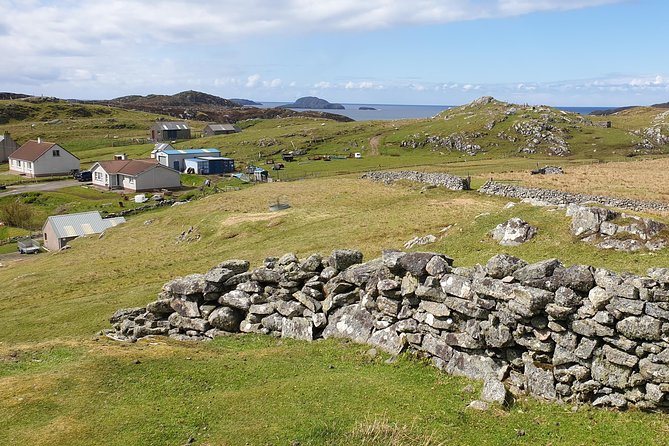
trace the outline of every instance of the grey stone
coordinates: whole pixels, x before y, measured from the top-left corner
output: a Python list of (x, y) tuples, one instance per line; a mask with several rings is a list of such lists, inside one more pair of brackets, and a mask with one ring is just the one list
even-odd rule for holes
[(489, 403), (482, 401), (478, 400), (474, 400), (468, 404), (467, 409), (475, 410), (480, 411), (488, 411), (490, 408)]
[(527, 360), (525, 363), (524, 373), (526, 381), (526, 390), (532, 395), (550, 400), (557, 400), (557, 395), (553, 373), (549, 370), (545, 370), (534, 365), (533, 361)]
[(362, 263), (363, 255), (360, 251), (348, 249), (336, 249), (338, 250), (333, 250), (330, 256), (330, 264), (335, 270), (339, 271), (343, 271), (352, 265)]
[(621, 365), (626, 367), (633, 368), (639, 361), (638, 357), (628, 354), (622, 351), (616, 349), (608, 345), (604, 345), (603, 350), (604, 355), (609, 362), (616, 364)]
[(251, 273), (251, 279), (258, 282), (263, 283), (269, 283), (278, 284), (281, 280), (281, 274), (277, 271), (271, 269), (265, 268), (258, 268)]
[(265, 317), (260, 320), (261, 325), (266, 328), (273, 332), (282, 332), (283, 324), (285, 319), (281, 316), (275, 313)]
[(185, 296), (201, 294), (203, 293), (206, 285), (204, 275), (202, 274), (192, 274), (187, 276), (178, 278), (168, 282), (163, 287), (163, 291), (171, 293), (175, 295), (181, 295)]
[(630, 339), (649, 340), (649, 341), (660, 340), (662, 336), (662, 323), (658, 320), (649, 316), (644, 316), (638, 317), (634, 316), (630, 316), (618, 322), (616, 326), (617, 330), (623, 335)]
[(447, 305), (440, 303), (430, 301), (422, 300), (419, 305), (419, 309), (426, 312), (438, 317), (447, 317), (451, 315), (451, 311)]
[(313, 327), (311, 319), (300, 317), (291, 318), (285, 318), (282, 325), (281, 334), (281, 338), (289, 338), (309, 341), (313, 340)]
[(606, 386), (619, 389), (623, 389), (628, 387), (628, 383), (631, 373), (631, 369), (627, 367), (612, 363), (606, 359), (603, 355), (599, 355), (594, 358), (591, 367), (592, 378)]
[(538, 279), (543, 279), (551, 276), (556, 268), (561, 265), (560, 261), (557, 259), (548, 259), (543, 261), (537, 262), (518, 269), (513, 273), (513, 277), (517, 280), (521, 282)]
[(586, 360), (592, 357), (594, 350), (598, 344), (597, 340), (588, 338), (584, 336), (580, 341), (577, 347), (574, 352), (577, 357)]
[(374, 317), (360, 305), (355, 304), (341, 308), (329, 317), (329, 321), (322, 334), (323, 338), (343, 338), (350, 339), (358, 343), (367, 343), (374, 325)]
[[(419, 285), (417, 278), (409, 273), (407, 273), (402, 279), (400, 289), (400, 294), (403, 296), (413, 296)], [(433, 258), (438, 258), (437, 256)]]
[(507, 246), (516, 246), (526, 242), (533, 238), (537, 232), (537, 228), (519, 218), (515, 217), (504, 223), (498, 225), (492, 232), (492, 236), (500, 245)]
[(501, 279), (505, 277), (510, 276), (517, 270), (528, 265), (526, 261), (507, 254), (498, 254), (490, 259), (485, 266), (489, 276), (495, 279)]
[(254, 304), (249, 307), (248, 312), (249, 314), (268, 315), (276, 311), (275, 305), (274, 301), (262, 304)]
[(616, 218), (619, 214), (604, 208), (578, 206), (570, 208), (570, 213), (572, 218), (571, 231), (572, 235), (579, 237), (584, 237), (598, 234), (602, 223)]
[(639, 364), (639, 372), (644, 379), (655, 384), (663, 384), (669, 382), (669, 365), (666, 364), (654, 363), (651, 358), (647, 358), (640, 359)]
[(482, 401), (488, 402), (490, 403), (505, 404), (506, 400), (507, 392), (504, 384), (495, 378), (491, 377), (486, 377), (483, 386), (480, 397)]
[(227, 307), (219, 307), (210, 313), (207, 319), (210, 325), (215, 328), (221, 330), (228, 332), (234, 332), (239, 331), (239, 326), (243, 318), (242, 314), (237, 310)]
[(322, 307), (321, 302), (320, 302), (314, 298), (302, 291), (298, 291), (293, 294), (293, 296), (296, 300), (305, 307), (315, 313), (321, 311)]
[(454, 351), (452, 347), (445, 342), (443, 338), (438, 337), (431, 334), (425, 334), (423, 338), (422, 347), (423, 350), (435, 356), (440, 358), (445, 361), (449, 361), (452, 356)]
[(401, 353), (405, 345), (403, 339), (396, 331), (394, 325), (382, 330), (378, 330), (371, 335), (368, 340), (367, 343), (372, 345), (388, 353), (395, 355)]
[(440, 285), (443, 292), (462, 298), (468, 298), (472, 296), (472, 284), (470, 280), (454, 274), (445, 274), (440, 281)]
[(236, 274), (231, 270), (226, 268), (222, 268), (217, 266), (211, 269), (206, 273), (204, 277), (207, 282), (218, 283), (224, 283)]
[(588, 298), (593, 306), (596, 310), (600, 310), (604, 308), (612, 299), (612, 295), (608, 291), (603, 288), (595, 287), (590, 290), (588, 294)]
[(181, 316), (191, 318), (196, 318), (200, 317), (200, 312), (198, 302), (181, 299), (173, 299), (170, 303), (173, 310)]
[(451, 267), (452, 262), (450, 263), (441, 256), (433, 256), (430, 260), (425, 267), (426, 273), (432, 276), (440, 277), (444, 274), (451, 272), (452, 268)]
[(275, 306), (278, 313), (287, 318), (295, 318), (304, 314), (305, 307), (298, 302), (294, 301), (278, 301)]
[(669, 303), (663, 302), (649, 302), (645, 304), (645, 313), (650, 316), (668, 321), (669, 319)]
[(251, 305), (251, 299), (249, 294), (243, 291), (236, 289), (224, 294), (220, 297), (218, 302), (222, 305), (238, 309), (242, 311), (247, 312)]
[(383, 265), (381, 259), (377, 259), (361, 264), (355, 264), (350, 266), (340, 273), (340, 279), (344, 281), (360, 287), (368, 282), (378, 274)]
[(553, 281), (559, 286), (563, 286), (585, 293), (589, 292), (595, 285), (591, 267), (584, 265), (576, 265), (566, 268), (559, 267), (555, 269), (553, 273)]
[(319, 254), (312, 254), (300, 264), (300, 269), (304, 271), (311, 272), (319, 272), (322, 268), (322, 256)]
[(611, 313), (615, 317), (620, 319), (627, 315), (641, 316), (644, 311), (645, 301), (623, 298), (618, 296), (611, 298), (610, 303), (606, 306), (606, 310)]
[(218, 268), (227, 269), (231, 270), (236, 275), (244, 273), (248, 271), (249, 267), (249, 262), (245, 260), (233, 259), (229, 259), (217, 265)]
[(149, 303), (146, 307), (146, 311), (154, 314), (160, 316), (165, 316), (170, 314), (175, 311), (172, 307), (170, 299), (160, 299)]
[(414, 252), (412, 253), (408, 253), (399, 259), (399, 265), (401, 269), (417, 277), (423, 277), (427, 275), (426, 267), (432, 259), (436, 256), (440, 257), (448, 262), (449, 260), (452, 265), (452, 259), (446, 257), (440, 254), (428, 252)]
[(500, 366), (491, 358), (483, 356), (470, 354), (453, 350), (451, 358), (443, 365), (443, 369), (448, 373), (457, 376), (463, 376), (472, 379), (477, 379), (481, 380), (491, 376), (499, 378)]
[(595, 321), (591, 319), (585, 319), (583, 320), (577, 320), (573, 321), (571, 325), (571, 329), (576, 333), (589, 337), (598, 336), (598, 337), (613, 336), (614, 332), (613, 328), (600, 324)]
[(597, 407), (601, 406), (612, 407), (619, 409), (623, 409), (627, 407), (627, 401), (623, 395), (616, 393), (612, 393), (612, 394), (600, 396), (592, 402), (593, 406)]
[(339, 294), (331, 294), (323, 301), (322, 306), (324, 312), (328, 313), (332, 310), (343, 306), (352, 304), (357, 303), (360, 299), (360, 292), (356, 290), (352, 291)]

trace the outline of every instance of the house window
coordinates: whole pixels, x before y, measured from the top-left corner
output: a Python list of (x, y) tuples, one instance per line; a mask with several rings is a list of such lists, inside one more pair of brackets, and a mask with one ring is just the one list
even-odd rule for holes
[(15, 166), (20, 167), (21, 165), (21, 161), (19, 160), (15, 160), (14, 162)]
[(134, 177), (128, 177), (129, 181), (130, 184), (134, 184), (135, 180)]
[(46, 242), (47, 238), (47, 233), (44, 233), (43, 236), (43, 237)]
[(101, 181), (103, 178), (102, 173), (96, 171), (95, 174), (95, 180), (97, 181)]
[(59, 157), (60, 155), (60, 150), (56, 149), (55, 148), (52, 152), (52, 155), (55, 157)]

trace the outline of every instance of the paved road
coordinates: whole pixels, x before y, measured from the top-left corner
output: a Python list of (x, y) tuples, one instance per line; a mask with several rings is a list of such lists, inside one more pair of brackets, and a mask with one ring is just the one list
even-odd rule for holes
[(42, 182), (25, 184), (12, 186), (8, 186), (6, 190), (0, 190), (0, 197), (15, 195), (22, 193), (34, 191), (51, 191), (78, 185), (84, 183), (80, 183), (76, 180), (72, 179), (70, 180), (66, 180)]

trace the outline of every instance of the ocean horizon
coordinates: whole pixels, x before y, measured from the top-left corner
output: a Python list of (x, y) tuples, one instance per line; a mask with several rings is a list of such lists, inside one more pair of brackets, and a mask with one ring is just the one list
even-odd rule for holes
[[(391, 104), (351, 103), (341, 103), (345, 108), (344, 110), (330, 109), (292, 109), (298, 111), (317, 111), (342, 115), (358, 121), (375, 120), (394, 120), (407, 119), (428, 118), (432, 117), (445, 110), (457, 107), (457, 105), (413, 105)], [(557, 109), (569, 112), (574, 112), (583, 115), (587, 115), (594, 111), (611, 109), (616, 107), (583, 107), (551, 106)], [(271, 102), (261, 102), (260, 108), (273, 108), (288, 103), (286, 102)], [(360, 110), (360, 107), (372, 108), (374, 110)]]

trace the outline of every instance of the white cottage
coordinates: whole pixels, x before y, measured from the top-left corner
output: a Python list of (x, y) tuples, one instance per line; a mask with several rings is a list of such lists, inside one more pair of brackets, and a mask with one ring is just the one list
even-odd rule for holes
[(124, 217), (119, 217), (103, 219), (98, 211), (91, 211), (82, 213), (68, 214), (52, 216), (48, 217), (42, 228), (44, 247), (50, 251), (55, 251), (61, 249), (70, 241), (78, 237), (101, 233), (108, 229), (126, 221)]
[(57, 144), (49, 142), (43, 142), (39, 139), (36, 141), (28, 141), (9, 155), (9, 170), (13, 173), (30, 177), (65, 175), (70, 174), (72, 171), (80, 169), (80, 162), (78, 158)]
[(173, 189), (181, 187), (180, 172), (160, 164), (154, 159), (143, 159), (141, 160), (119, 160), (101, 161), (97, 162), (91, 167), (92, 181), (93, 184), (107, 189), (123, 189), (131, 191), (146, 191), (158, 189)]

